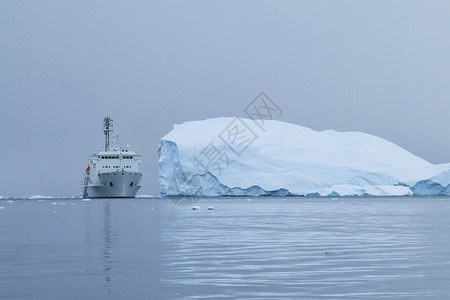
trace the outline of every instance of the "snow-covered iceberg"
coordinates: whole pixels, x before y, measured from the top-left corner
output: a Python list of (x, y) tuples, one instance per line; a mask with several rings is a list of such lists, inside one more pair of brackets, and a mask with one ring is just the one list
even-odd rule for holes
[(317, 196), (371, 195), (450, 195), (450, 164), (434, 165), (414, 155), (402, 148), (381, 138), (360, 132), (315, 131), (301, 126), (274, 120), (265, 120), (257, 124), (253, 120), (230, 117), (223, 117), (174, 125), (174, 129), (161, 139), (159, 147), (160, 196), (179, 196), (186, 195), (209, 196), (239, 195), (258, 196), (278, 196), (294, 195)]

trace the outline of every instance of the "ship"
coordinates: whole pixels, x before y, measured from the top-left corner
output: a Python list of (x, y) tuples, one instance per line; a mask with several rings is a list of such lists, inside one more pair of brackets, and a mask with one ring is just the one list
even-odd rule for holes
[(113, 135), (113, 119), (105, 116), (104, 121), (105, 147), (103, 151), (101, 150), (90, 157), (85, 173), (85, 177), (82, 183), (82, 188), (83, 198), (134, 198), (141, 187), (142, 173), (138, 170), (142, 161), (142, 157), (130, 149), (130, 147), (119, 140), (117, 135)]

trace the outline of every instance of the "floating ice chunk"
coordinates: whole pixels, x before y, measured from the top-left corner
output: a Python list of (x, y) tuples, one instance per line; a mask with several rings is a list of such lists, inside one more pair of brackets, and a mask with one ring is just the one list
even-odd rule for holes
[(28, 198), (28, 199), (32, 200), (37, 199), (52, 199), (56, 197), (51, 196), (35, 195)]
[(192, 206), (192, 210), (198, 210), (201, 208), (198, 206)]

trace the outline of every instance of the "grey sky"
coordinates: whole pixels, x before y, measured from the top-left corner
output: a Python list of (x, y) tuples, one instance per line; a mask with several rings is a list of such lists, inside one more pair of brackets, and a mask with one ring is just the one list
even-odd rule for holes
[(0, 5), (0, 97), (1, 108), (0, 129), (0, 196), (41, 195), (71, 196), (78, 194), (89, 155), (103, 147), (102, 118), (107, 115), (113, 116), (116, 132), (143, 157), (144, 185), (139, 194), (158, 194), (158, 163), (157, 150), (159, 139), (169, 131), (174, 123), (220, 116), (245, 115), (241, 110), (263, 90), (285, 111), (282, 120), (321, 130), (328, 129), (362, 131), (388, 139), (433, 163), (450, 162), (450, 140), (447, 136), (450, 107), (450, 1), (147, 1), (31, 1), (1, 0)]

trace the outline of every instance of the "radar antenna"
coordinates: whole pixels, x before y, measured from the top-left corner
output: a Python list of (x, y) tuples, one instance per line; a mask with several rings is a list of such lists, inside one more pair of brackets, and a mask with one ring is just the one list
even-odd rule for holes
[(110, 141), (110, 133), (112, 133), (113, 129), (112, 130), (113, 125), (112, 122), (113, 122), (112, 118), (108, 117), (105, 117), (104, 120), (104, 125), (105, 143), (105, 151), (109, 151)]

